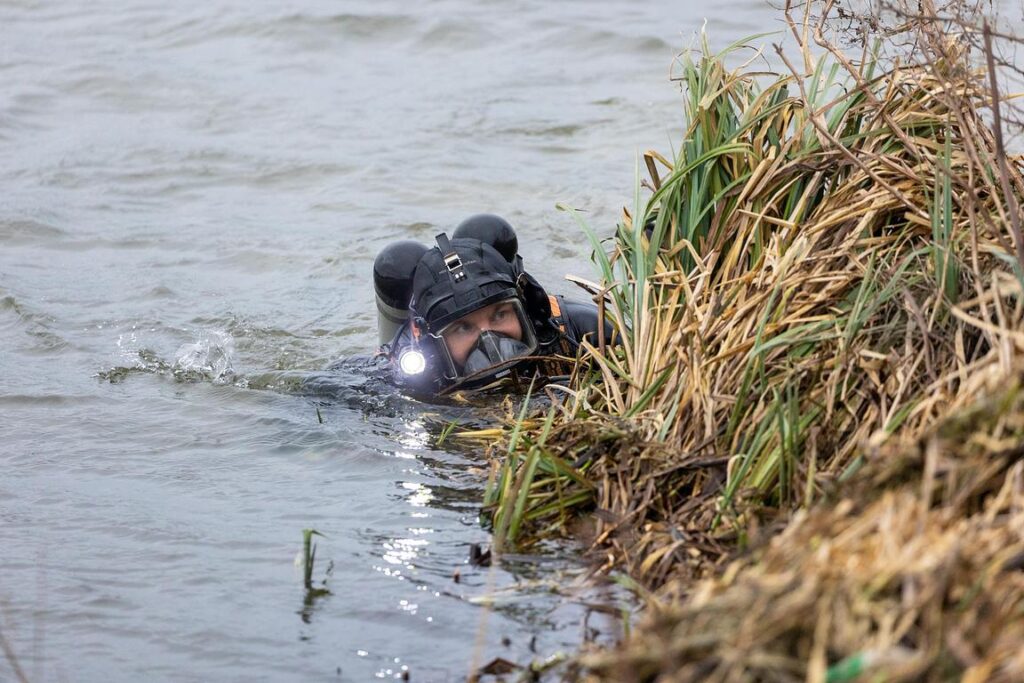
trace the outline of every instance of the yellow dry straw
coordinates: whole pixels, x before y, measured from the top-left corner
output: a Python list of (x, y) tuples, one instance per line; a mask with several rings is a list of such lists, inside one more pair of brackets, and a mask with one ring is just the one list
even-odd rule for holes
[(985, 373), (985, 392), (991, 396), (970, 406), (957, 404), (952, 417), (921, 438), (907, 438), (870, 451), (865, 471), (835, 501), (795, 516), (781, 534), (752, 554), (733, 563), (713, 580), (677, 587), (688, 599), (653, 604), (630, 638), (613, 650), (584, 653), (576, 663), (585, 669), (584, 680), (781, 681), (1015, 681), (1024, 679), (1024, 482), (1024, 364), (1008, 375), (1001, 371)]
[(526, 431), (501, 465), (503, 486), (488, 490), (488, 509), (502, 521), (500, 542), (522, 542), (538, 532), (562, 531), (572, 509), (598, 509), (596, 535), (636, 577), (656, 585), (671, 574), (703, 571), (692, 550), (714, 562), (745, 536), (753, 511), (811, 504), (835, 481), (849, 478), (862, 463), (863, 444), (920, 432), (975, 386), (971, 376), (992, 365), (1006, 369), (1024, 346), (1020, 268), (1016, 237), (1002, 187), (1024, 196), (1020, 163), (1001, 166), (993, 135), (981, 114), (988, 102), (982, 73), (970, 70), (956, 43), (945, 41), (943, 59), (923, 64), (884, 64), (871, 54), (856, 66), (836, 50), (814, 58), (798, 23), (793, 25), (803, 42), (802, 67), (764, 84), (764, 74), (724, 68), (723, 53), (680, 57), (676, 78), (684, 85), (688, 127), (673, 162), (653, 152), (645, 156), (651, 194), (636, 193), (635, 207), (619, 224), (609, 252), (576, 212), (570, 212), (593, 242), (608, 315), (624, 342), (604, 355), (591, 343), (566, 401), (552, 409), (539, 438)]

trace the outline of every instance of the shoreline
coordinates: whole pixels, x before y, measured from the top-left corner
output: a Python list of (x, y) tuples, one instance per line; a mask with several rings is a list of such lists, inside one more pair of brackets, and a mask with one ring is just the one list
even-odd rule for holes
[[(900, 31), (865, 34), (861, 45), (843, 49), (828, 19), (833, 3), (815, 3), (824, 16), (795, 17), (788, 2), (785, 17), (802, 50), (794, 57), (775, 47), (787, 70), (770, 76), (749, 66), (729, 72), (711, 50), (680, 58), (675, 76), (686, 85), (687, 130), (673, 159), (651, 151), (643, 156), (649, 178), (637, 179), (636, 206), (624, 212), (610, 251), (578, 213), (568, 210), (592, 243), (602, 285), (596, 296), (626, 343), (616, 351), (589, 344), (565, 399), (540, 416), (523, 413), (508, 437), (508, 455), (495, 461), (484, 505), (494, 524), (496, 553), (545, 535), (566, 534), (573, 519), (590, 517), (607, 570), (623, 571), (648, 597), (644, 624), (618, 649), (579, 654), (564, 675), (585, 680), (853, 680), (866, 672), (931, 679), (952, 671), (1008, 677), (1024, 663), (1010, 660), (1002, 640), (968, 642), (949, 629), (942, 599), (979, 600), (961, 608), (982, 619), (985, 599), (1024, 604), (1024, 585), (998, 593), (980, 587), (971, 598), (956, 580), (936, 587), (903, 562), (872, 590), (898, 602), (785, 602), (785, 594), (769, 590), (792, 562), (805, 568), (808, 583), (825, 586), (819, 547), (844, 544), (844, 525), (871, 524), (879, 509), (916, 511), (919, 526), (888, 541), (896, 550), (958, 525), (1013, 535), (1023, 438), (1013, 427), (1024, 412), (1016, 397), (1024, 356), (1024, 251), (1019, 212), (1024, 193), (1021, 159), (1006, 155), (1000, 117), (987, 117), (995, 81), (991, 30), (974, 30), (964, 14), (940, 21), (904, 9)], [(956, 478), (987, 457), (995, 458), (978, 493)], [(916, 611), (898, 603), (931, 587), (930, 602)], [(866, 587), (853, 575), (834, 584), (851, 594)], [(868, 563), (866, 542), (851, 549), (849, 562)], [(868, 623), (849, 615), (860, 607), (878, 612)], [(1009, 615), (1004, 631), (1024, 628), (1024, 616)], [(901, 61), (907, 44), (918, 46), (917, 61)], [(786, 629), (771, 629), (776, 613), (791, 619)], [(770, 635), (760, 640), (749, 635), (763, 625)]]

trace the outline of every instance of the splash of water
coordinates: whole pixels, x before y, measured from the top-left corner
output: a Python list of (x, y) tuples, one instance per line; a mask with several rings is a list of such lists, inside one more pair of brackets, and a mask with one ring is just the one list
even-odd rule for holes
[(205, 379), (213, 381), (228, 381), (234, 374), (232, 360), (234, 353), (234, 338), (226, 332), (217, 330), (196, 332), (196, 340), (192, 343), (183, 345), (176, 351), (172, 371), (177, 379)]

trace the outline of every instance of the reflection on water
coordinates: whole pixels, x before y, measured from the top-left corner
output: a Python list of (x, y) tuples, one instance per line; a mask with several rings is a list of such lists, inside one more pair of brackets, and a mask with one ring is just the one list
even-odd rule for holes
[[(306, 624), (311, 624), (317, 605), (317, 601), (324, 599), (333, 594), (327, 588), (306, 588), (303, 599), (302, 608), (299, 612), (302, 622)], [(312, 636), (305, 635), (301, 635), (300, 640), (309, 640)], [(328, 575), (331, 573), (329, 569)]]
[(434, 499), (433, 494), (429, 488), (421, 484), (414, 482), (402, 482), (401, 487), (411, 492), (408, 498), (408, 502), (415, 507), (422, 507), (428, 505)]
[(398, 440), (402, 447), (414, 450), (421, 450), (428, 446), (432, 440), (431, 436), (426, 430), (422, 420), (415, 420), (405, 423), (403, 433), (399, 436)]
[[(0, 6), (0, 183), (0, 467), (3, 632), (32, 680), (273, 680), (460, 679), (468, 673), (477, 640), (483, 657), (523, 662), (569, 648), (591, 627), (613, 638), (619, 622), (590, 616), (587, 603), (614, 604), (618, 598), (576, 587), (588, 571), (575, 548), (553, 546), (489, 569), (468, 564), (469, 547), (490, 542), (477, 517), (485, 464), (479, 451), (435, 445), (447, 425), (481, 426), (506, 413), (503, 405), (427, 405), (390, 392), (368, 360), (354, 359), (323, 372), (332, 359), (369, 353), (376, 337), (370, 270), (376, 251), (399, 237), (429, 241), (473, 212), (498, 212), (515, 224), (526, 265), (555, 293), (576, 295), (561, 273), (589, 274), (587, 244), (556, 202), (579, 206), (602, 235), (608, 233), (632, 192), (636, 151), (678, 143), (679, 95), (665, 77), (672, 57), (707, 20), (711, 39), (721, 45), (773, 26), (775, 14), (760, 0), (721, 3), (512, 1), (504, 3), (306, 0), (299, 8), (228, 0), (201, 2), (27, 0)], [(317, 555), (311, 592), (293, 562), (305, 528), (318, 529)], [(12, 675), (0, 660), (0, 681)]]

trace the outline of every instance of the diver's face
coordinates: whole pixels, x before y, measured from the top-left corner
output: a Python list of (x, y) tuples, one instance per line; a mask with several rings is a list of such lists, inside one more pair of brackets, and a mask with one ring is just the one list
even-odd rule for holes
[(459, 366), (463, 366), (470, 352), (483, 332), (492, 331), (520, 341), (524, 336), (514, 303), (506, 301), (487, 306), (464, 316), (447, 327), (442, 334), (452, 358)]

